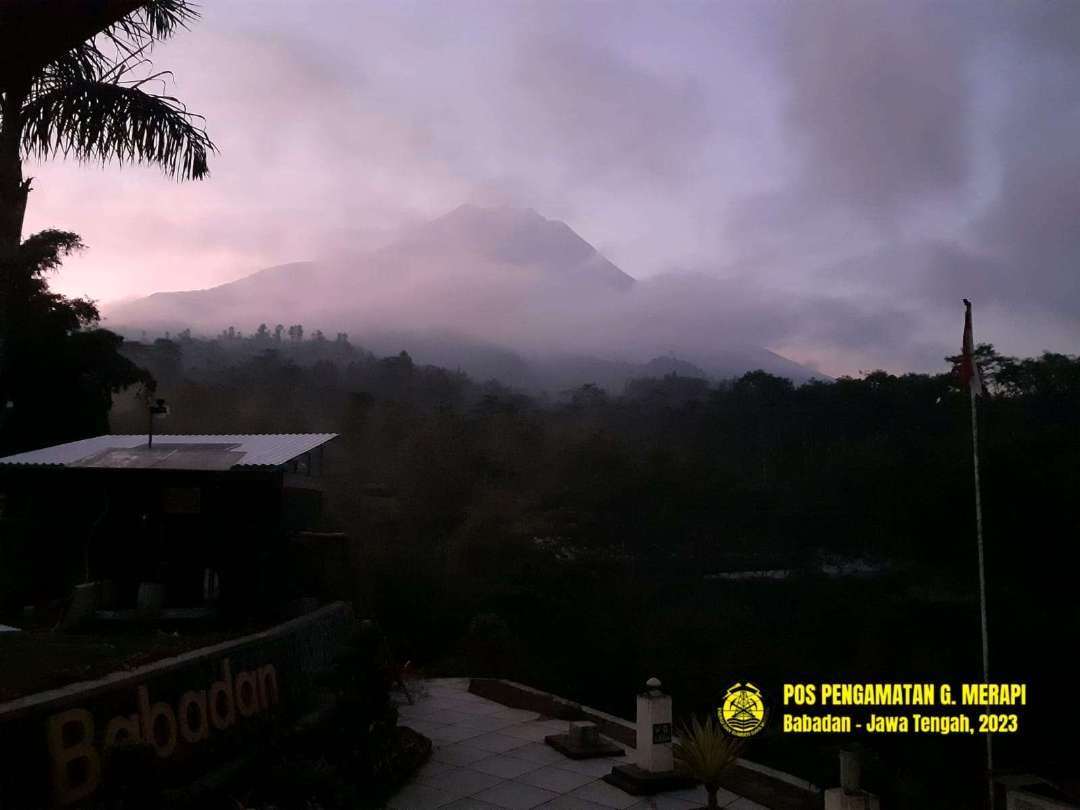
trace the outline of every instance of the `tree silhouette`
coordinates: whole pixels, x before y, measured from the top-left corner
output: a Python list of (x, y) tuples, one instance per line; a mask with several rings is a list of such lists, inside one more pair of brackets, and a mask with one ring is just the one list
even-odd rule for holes
[[(26, 154), (43, 160), (59, 155), (85, 161), (154, 163), (177, 179), (200, 179), (208, 174), (207, 154), (214, 149), (198, 116), (191, 114), (177, 98), (153, 91), (168, 74), (154, 71), (146, 55), (154, 43), (167, 39), (196, 16), (188, 0), (105, 0), (93, 3), (76, 3), (69, 0), (0, 0), (0, 323), (9, 324), (0, 337), (0, 376), (15, 380), (19, 373), (9, 369), (7, 340), (18, 331), (10, 322), (22, 317), (17, 310), (31, 305), (22, 293), (39, 286), (39, 299), (48, 296), (40, 267), (27, 258), (21, 235), (32, 178), (24, 177), (22, 162)], [(75, 245), (56, 242), (57, 258)], [(87, 314), (78, 302), (70, 302), (69, 312)], [(37, 361), (45, 367), (57, 359), (42, 354)], [(81, 319), (81, 327), (97, 319)], [(39, 244), (33, 237), (25, 244)]]
[[(1017, 361), (1013, 358), (999, 354), (992, 344), (980, 343), (975, 348), (973, 353), (974, 361), (982, 379), (986, 391), (991, 394), (1005, 393), (1003, 386), (997, 381), (1001, 375), (1009, 376), (1009, 370), (1013, 368)], [(960, 369), (963, 359), (963, 355), (952, 355), (945, 358), (952, 368), (952, 372), (959, 381), (961, 377)]]
[(140, 162), (159, 165), (168, 175), (183, 179), (200, 179), (208, 173), (207, 154), (214, 149), (197, 115), (192, 115), (177, 98), (152, 91), (167, 74), (153, 71), (145, 54), (153, 44), (170, 36), (195, 15), (189, 4), (175, 1), (148, 3), (142, 10), (117, 21), (99, 37), (91, 36), (39, 65), (28, 59), (28, 66), (7, 81), (0, 104), (0, 253), (14, 251), (19, 244), (31, 179), (22, 177), (22, 160), (25, 154), (46, 160), (59, 154), (86, 161)]
[[(585, 387), (551, 403), (411, 360), (405, 353), (379, 359), (357, 347), (349, 354), (308, 341), (267, 356), (242, 343), (198, 340), (183, 346), (182, 383), (169, 392), (183, 431), (204, 432), (334, 430), (342, 443), (324, 494), (335, 528), (372, 540), (355, 586), (416, 661), (452, 661), (466, 670), (474, 616), (498, 614), (521, 645), (507, 675), (613, 711), (659, 660), (678, 706), (715, 712), (717, 675), (730, 667), (730, 646), (701, 643), (701, 639), (738, 638), (740, 660), (774, 684), (842, 669), (861, 681), (922, 677), (926, 671), (960, 683), (979, 659), (974, 600), (969, 402), (950, 374), (873, 374), (798, 386), (759, 371), (717, 384), (674, 375), (630, 384), (623, 396)], [(993, 631), (1004, 678), (1022, 676), (1046, 695), (1068, 690), (1070, 673), (1060, 665), (1061, 630), (1080, 623), (1074, 580), (1080, 557), (1072, 537), (1080, 447), (1080, 358), (1049, 354), (1003, 364), (996, 381), (1002, 392), (981, 402), (988, 576), (999, 621)], [(942, 783), (980, 784), (946, 749), (869, 740), (869, 753), (883, 762), (910, 761), (911, 772), (877, 771), (876, 782), (914, 807), (935, 805)], [(1048, 760), (1069, 749), (1075, 705), (1031, 707), (1016, 754)], [(808, 742), (791, 770), (809, 777), (834, 741)], [(141, 431), (146, 414), (117, 407), (116, 431)], [(792, 572), (764, 582), (725, 577), (762, 569)], [(155, 343), (153, 370), (165, 369), (172, 348)], [(950, 795), (938, 806), (975, 806), (968, 796)], [(655, 633), (644, 634), (625, 616), (645, 617)], [(917, 771), (932, 775), (912, 790), (906, 774)], [(545, 654), (554, 637), (566, 655)]]
[(195, 17), (194, 5), (188, 0), (99, 0), (89, 3), (79, 0), (0, 0), (0, 94), (27, 75), (32, 75), (70, 50), (102, 33), (111, 39), (133, 45), (147, 37), (163, 39)]
[(83, 248), (80, 238), (72, 233), (49, 229), (26, 239), (13, 256), (0, 261), (5, 277), (10, 279), (8, 317), (0, 323), (0, 335), (6, 348), (5, 362), (0, 369), (0, 402), (5, 403), (0, 421), (0, 452), (9, 452), (109, 431), (107, 419), (113, 393), (136, 383), (152, 384), (151, 376), (119, 353), (122, 337), (96, 327), (99, 315), (93, 303), (84, 299), (71, 299), (49, 291), (45, 274), (59, 267), (64, 257)]

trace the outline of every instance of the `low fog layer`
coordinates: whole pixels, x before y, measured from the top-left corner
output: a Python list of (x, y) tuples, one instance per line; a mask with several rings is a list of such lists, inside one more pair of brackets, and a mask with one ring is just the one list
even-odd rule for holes
[[(281, 265), (208, 290), (162, 293), (107, 309), (107, 324), (128, 334), (191, 331), (213, 335), (231, 326), (250, 335), (261, 324), (303, 324), (309, 336), (317, 328), (331, 336), (342, 330), (363, 345), (383, 353), (407, 348), (420, 360), (455, 366), (477, 373), (476, 356), (479, 348), (508, 349), (538, 363), (571, 356), (641, 364), (659, 355), (675, 355), (716, 376), (761, 367), (805, 379), (811, 373), (761, 348), (779, 337), (795, 341), (812, 338), (815, 327), (792, 295), (782, 302), (739, 284), (696, 274), (664, 274), (636, 282), (567, 226), (526, 208), (463, 206), (432, 222), (409, 229), (391, 244), (369, 254)], [(813, 301), (809, 306), (824, 307), (827, 302)]]

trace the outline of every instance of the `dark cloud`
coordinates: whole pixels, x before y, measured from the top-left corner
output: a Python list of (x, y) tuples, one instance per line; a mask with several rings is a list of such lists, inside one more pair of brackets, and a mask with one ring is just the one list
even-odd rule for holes
[(681, 181), (694, 169), (697, 157), (708, 141), (712, 127), (703, 87), (694, 77), (668, 76), (634, 63), (599, 44), (582, 39), (551, 35), (527, 41), (511, 69), (514, 103), (521, 131), (509, 135), (525, 138), (538, 162), (551, 158), (573, 182), (635, 181), (648, 183)]
[(1003, 183), (1001, 198), (977, 224), (973, 233), (996, 259), (981, 266), (967, 265), (967, 271), (973, 281), (985, 280), (986, 294), (999, 302), (1013, 306), (1047, 310), (1059, 316), (1080, 322), (1080, 168), (1079, 152), (1063, 159), (1041, 161), (1035, 165), (1016, 166), (1008, 170)]
[[(29, 227), (67, 227), (80, 232), (93, 249), (72, 260), (57, 280), (65, 292), (111, 298), (160, 289), (209, 286), (263, 266), (362, 250), (405, 225), (433, 218), (468, 200), (527, 205), (567, 223), (644, 285), (611, 322), (542, 303), (553, 332), (602, 338), (604, 325), (642, 346), (721, 339), (768, 345), (837, 374), (862, 368), (938, 368), (941, 354), (955, 350), (958, 298), (971, 297), (980, 309), (980, 336), (1014, 353), (1080, 345), (1080, 140), (1080, 3), (1064, 0), (1008, 3), (863, 0), (595, 3), (548, 0), (325, 4), (238, 0), (206, 5), (202, 21), (154, 55), (176, 73), (175, 93), (206, 116), (220, 152), (209, 183), (175, 186), (149, 170), (104, 171), (57, 163), (38, 168)], [(712, 282), (658, 278), (677, 266), (695, 268)], [(511, 337), (522, 319), (498, 314), (492, 323)], [(436, 301), (401, 303), (404, 312), (439, 313)], [(392, 278), (371, 299), (397, 300)], [(434, 298), (455, 279), (430, 286)], [(683, 323), (680, 335), (658, 324)]]
[[(801, 278), (807, 295), (824, 289), (855, 306), (852, 312), (817, 310), (835, 328), (832, 339), (839, 346), (863, 345), (884, 364), (919, 367), (953, 348), (956, 312), (960, 297), (973, 298), (981, 308), (982, 336), (1016, 352), (1037, 352), (1054, 341), (1080, 342), (1080, 148), (1075, 134), (1080, 129), (1080, 7), (1076, 3), (957, 4), (837, 2), (796, 5), (786, 20), (778, 61), (784, 77), (783, 123), (797, 165), (785, 184), (744, 198), (730, 208), (725, 233), (771, 263), (771, 277)], [(859, 313), (891, 311), (901, 317), (862, 320)], [(880, 327), (881, 340), (872, 340), (861, 326)]]
[(786, 118), (788, 138), (804, 151), (800, 190), (818, 205), (839, 205), (856, 209), (869, 218), (891, 220), (931, 196), (953, 194), (966, 183), (972, 165), (969, 134), (971, 91), (966, 71), (970, 44), (952, 30), (952, 16), (941, 4), (835, 1), (826, 3), (795, 3), (786, 22), (783, 61), (789, 79)]
[(1080, 186), (1080, 21), (1080, 5), (1073, 3), (1031, 3), (1012, 7), (998, 35), (1012, 53), (1022, 55), (1014, 71), (1001, 78), (1006, 91), (1000, 130), (994, 134), (993, 143), (1000, 162), (1000, 181), (993, 199), (965, 235), (974, 252), (991, 257), (977, 266), (968, 263), (965, 274), (971, 283), (981, 283), (988, 298), (1000, 304), (1030, 312), (1040, 312), (1080, 327)]

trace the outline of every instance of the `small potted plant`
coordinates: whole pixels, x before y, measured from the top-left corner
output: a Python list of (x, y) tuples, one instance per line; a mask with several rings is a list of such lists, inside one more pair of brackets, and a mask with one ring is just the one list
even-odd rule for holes
[(736, 761), (743, 746), (743, 741), (728, 735), (721, 727), (716, 719), (711, 716), (704, 722), (693, 716), (690, 722), (680, 729), (679, 737), (673, 746), (673, 754), (679, 770), (700, 781), (706, 789), (708, 799), (707, 808), (719, 808), (717, 796), (722, 775)]

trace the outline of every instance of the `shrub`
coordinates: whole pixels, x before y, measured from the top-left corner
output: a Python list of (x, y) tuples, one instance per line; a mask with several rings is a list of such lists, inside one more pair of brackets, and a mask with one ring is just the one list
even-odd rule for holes
[(717, 795), (723, 773), (735, 762), (744, 743), (728, 735), (720, 726), (716, 718), (710, 717), (703, 723), (694, 716), (688, 725), (684, 725), (680, 732), (680, 737), (673, 747), (676, 762), (680, 769), (702, 782), (708, 794), (708, 808), (718, 808)]

